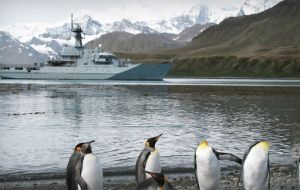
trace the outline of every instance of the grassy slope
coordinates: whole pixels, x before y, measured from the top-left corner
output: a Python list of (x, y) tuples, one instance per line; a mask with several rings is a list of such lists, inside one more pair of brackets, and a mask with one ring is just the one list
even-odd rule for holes
[(230, 76), (260, 76), (271, 77), (275, 76), (290, 77), (300, 77), (300, 0), (285, 0), (272, 8), (259, 14), (226, 19), (218, 25), (213, 26), (194, 38), (190, 44), (182, 48), (170, 50), (142, 53), (120, 54), (122, 55), (141, 62), (157, 62), (168, 59), (173, 60), (174, 65), (170, 73), (171, 76)]

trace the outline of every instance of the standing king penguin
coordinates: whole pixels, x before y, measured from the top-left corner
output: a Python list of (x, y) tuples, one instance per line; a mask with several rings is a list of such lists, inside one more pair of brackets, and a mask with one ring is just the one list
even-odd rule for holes
[(218, 152), (208, 145), (208, 141), (204, 140), (203, 141), (199, 143), (195, 153), (194, 161), (195, 165), (195, 172), (198, 189), (203, 190), (215, 190), (219, 189), (220, 183), (220, 168), (218, 159), (219, 160), (228, 160), (233, 161), (240, 164), (242, 163), (242, 160), (238, 157), (232, 154)]
[(89, 141), (91, 142), (80, 143), (76, 146), (72, 155), (70, 158), (67, 168), (67, 184), (68, 190), (103, 190), (103, 177), (102, 168), (100, 163), (96, 156), (92, 153), (92, 149), (90, 144), (95, 141)]
[(242, 164), (241, 175), (240, 175), (243, 179), (243, 183), (246, 190), (261, 190), (266, 189), (266, 184), (268, 184), (268, 189), (270, 189), (270, 173), (269, 158), (269, 154), (270, 144), (266, 141), (259, 141), (261, 142), (257, 142), (250, 146), (249, 150), (245, 153)]
[(170, 183), (168, 181), (164, 175), (164, 174), (159, 173), (155, 173), (146, 171), (146, 173), (150, 175), (152, 177), (143, 181), (137, 185), (136, 190), (172, 190), (174, 189)]
[[(82, 162), (81, 175), (81, 176), (86, 182), (87, 186), (87, 190), (103, 190), (103, 174), (102, 167), (100, 161), (96, 156), (96, 155), (92, 153), (92, 149), (90, 143), (86, 143), (82, 145), (81, 151), (85, 154)], [(82, 190), (80, 186), (78, 186), (78, 190)]]
[(70, 158), (67, 167), (66, 177), (67, 189), (70, 190), (78, 190), (78, 185), (80, 186), (82, 190), (87, 190), (87, 185), (85, 181), (81, 176), (82, 160), (83, 162), (84, 155), (81, 150), (81, 146), (86, 143), (91, 143), (95, 141), (91, 141), (91, 142), (80, 143), (75, 146), (73, 153)]
[(158, 140), (162, 135), (161, 133), (160, 135), (148, 139), (145, 143), (145, 147), (141, 152), (136, 162), (135, 171), (135, 176), (137, 184), (138, 184), (148, 178), (151, 178), (151, 175), (147, 173), (144, 172), (147, 171), (155, 173), (159, 173), (161, 172), (160, 155), (157, 149), (155, 149), (155, 145)]

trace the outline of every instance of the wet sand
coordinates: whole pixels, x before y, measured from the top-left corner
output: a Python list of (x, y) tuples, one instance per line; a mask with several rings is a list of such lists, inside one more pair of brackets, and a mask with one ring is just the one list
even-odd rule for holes
[[(0, 190), (5, 190), (3, 189), (12, 190), (67, 190), (64, 178), (49, 180), (28, 180), (18, 181), (0, 182)], [(300, 189), (297, 185), (296, 169), (292, 166), (277, 166), (271, 168), (271, 189), (274, 190), (295, 190)], [(134, 176), (129, 175), (127, 176), (111, 176), (105, 177), (104, 186), (104, 190), (134, 190), (135, 188)], [(197, 190), (195, 178), (192, 173), (183, 173), (179, 174), (173, 173), (169, 173), (171, 174), (166, 174), (168, 179), (177, 190)], [(237, 187), (237, 183), (239, 174), (238, 168), (234, 168), (230, 169), (222, 169), (221, 178), (221, 189), (226, 190), (239, 190), (243, 189), (242, 184)]]

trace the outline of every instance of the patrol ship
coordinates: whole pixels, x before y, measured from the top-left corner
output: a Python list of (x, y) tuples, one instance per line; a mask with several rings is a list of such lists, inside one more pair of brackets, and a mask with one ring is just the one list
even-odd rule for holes
[(64, 45), (60, 54), (57, 58), (49, 60), (46, 65), (41, 64), (30, 67), (7, 67), (5, 66), (0, 68), (0, 75), (1, 79), (27, 79), (58, 80), (163, 80), (163, 79), (171, 68), (171, 64), (169, 62), (165, 63), (147, 64), (139, 63), (133, 63), (125, 59), (118, 59), (114, 54), (107, 52), (103, 52), (99, 47), (94, 49), (87, 49), (82, 46), (82, 40), (83, 38), (81, 34), (83, 32), (80, 26), (73, 27), (73, 16), (71, 16), (71, 30), (75, 35), (75, 46)]

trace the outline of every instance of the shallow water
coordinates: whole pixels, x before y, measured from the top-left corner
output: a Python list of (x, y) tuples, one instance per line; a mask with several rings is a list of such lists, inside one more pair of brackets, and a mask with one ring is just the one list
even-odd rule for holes
[[(0, 148), (1, 152), (0, 175), (19, 173), (63, 172), (73, 148), (78, 142), (96, 140), (93, 144), (93, 150), (100, 158), (105, 169), (117, 168), (123, 170), (132, 169), (145, 140), (150, 137), (163, 133), (164, 134), (157, 144), (162, 157), (162, 167), (171, 169), (178, 168), (192, 168), (194, 151), (199, 140), (206, 139), (212, 147), (218, 150), (233, 153), (241, 157), (251, 143), (257, 140), (264, 139), (271, 142), (270, 160), (272, 164), (288, 165), (293, 163), (291, 148), (300, 144), (300, 94), (289, 93), (289, 89), (299, 88), (296, 81), (286, 84), (286, 81), (273, 81), (271, 85), (269, 81), (265, 81), (259, 86), (286, 86), (286, 88), (281, 88), (275, 93), (228, 93), (218, 90), (206, 93), (202, 85), (212, 85), (208, 82), (194, 80), (194, 82), (176, 79), (170, 81), (160, 82), (107, 82), (101, 83), (94, 81), (85, 82), (77, 81), (25, 81), (1, 80), (0, 84), (24, 84), (28, 89), (10, 93), (0, 93)], [(257, 81), (230, 81), (231, 85), (215, 81), (213, 85), (230, 86), (256, 86)], [(38, 84), (33, 89), (31, 84)]]

